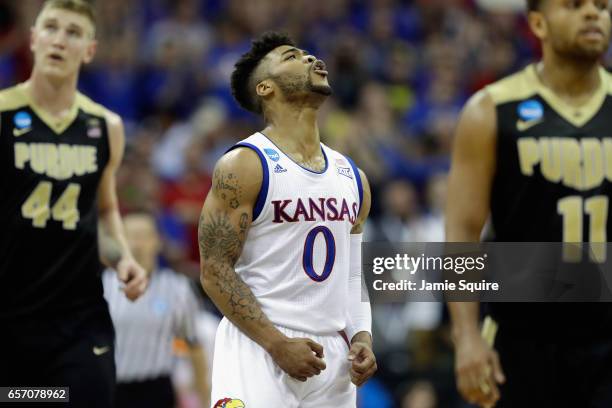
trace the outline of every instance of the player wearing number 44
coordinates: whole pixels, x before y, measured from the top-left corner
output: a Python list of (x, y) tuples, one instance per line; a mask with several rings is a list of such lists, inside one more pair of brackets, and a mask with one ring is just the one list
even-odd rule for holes
[(280, 33), (266, 33), (254, 41), (250, 50), (236, 63), (231, 82), (234, 97), (242, 107), (265, 118), (266, 128), (237, 144), (220, 159), (215, 167), (213, 186), (204, 203), (199, 228), (201, 259), (201, 282), (206, 292), (225, 316), (217, 331), (213, 364), (212, 399), (219, 407), (227, 401), (239, 400), (248, 408), (279, 406), (291, 408), (326, 407), (356, 407), (356, 389), (375, 373), (376, 363), (372, 350), (370, 305), (361, 287), (361, 235), (370, 206), (370, 190), (365, 176), (351, 160), (321, 143), (316, 118), (318, 109), (332, 92), (324, 62), (296, 47), (290, 38)]
[(123, 155), (124, 137), (121, 118), (77, 92), (76, 87), (80, 66), (92, 60), (96, 48), (94, 16), (90, 4), (82, 0), (48, 0), (43, 6), (31, 30), (31, 48), (34, 58), (33, 72), (26, 82), (0, 92), (0, 256), (0, 385), (39, 386), (68, 386), (70, 390), (70, 407), (113, 407), (115, 374), (113, 345), (114, 333), (102, 289), (98, 243), (98, 219), (105, 232), (106, 240), (112, 244), (104, 246), (106, 262), (117, 270), (127, 297), (133, 300), (142, 294), (146, 286), (146, 273), (133, 259), (125, 240), (119, 215), (115, 187), (115, 172)]

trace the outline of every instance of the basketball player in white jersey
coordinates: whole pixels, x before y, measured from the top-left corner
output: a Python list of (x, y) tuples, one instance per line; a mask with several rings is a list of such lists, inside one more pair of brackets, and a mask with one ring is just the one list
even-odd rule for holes
[(360, 246), (363, 226), (370, 208), (370, 190), (365, 176), (348, 158), (320, 143), (316, 118), (318, 109), (331, 93), (324, 62), (296, 47), (286, 35), (267, 33), (253, 42), (251, 50), (238, 61), (232, 76), (232, 91), (240, 106), (265, 117), (266, 128), (240, 142), (219, 160), (215, 168), (213, 186), (205, 201), (200, 220), (201, 281), (205, 291), (225, 316), (217, 331), (213, 368), (212, 402), (214, 407), (285, 408), (356, 407), (356, 387), (368, 380), (377, 369), (372, 349), (370, 304), (362, 299)]

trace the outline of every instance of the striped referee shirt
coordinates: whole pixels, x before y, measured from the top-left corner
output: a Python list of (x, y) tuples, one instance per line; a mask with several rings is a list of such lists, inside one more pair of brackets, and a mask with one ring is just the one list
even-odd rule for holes
[(172, 343), (175, 336), (184, 339), (190, 344), (197, 344), (195, 326), (196, 317), (199, 312), (199, 304), (188, 278), (178, 274), (169, 269), (158, 269), (150, 277), (149, 286), (143, 295), (134, 302), (129, 301), (120, 289), (121, 283), (113, 270), (106, 270), (103, 275), (104, 295), (108, 303), (116, 334), (115, 356), (118, 382), (141, 381), (171, 375), (174, 359), (172, 352)]

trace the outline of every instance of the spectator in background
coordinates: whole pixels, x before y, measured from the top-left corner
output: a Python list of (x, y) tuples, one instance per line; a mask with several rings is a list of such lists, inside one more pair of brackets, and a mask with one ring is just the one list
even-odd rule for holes
[(195, 332), (195, 320), (199, 310), (199, 304), (188, 279), (167, 268), (160, 268), (157, 261), (161, 248), (161, 243), (154, 218), (145, 213), (127, 215), (124, 221), (127, 239), (135, 258), (150, 274), (150, 284), (148, 290), (137, 302), (129, 303), (122, 294), (122, 289), (110, 270), (105, 271), (103, 277), (105, 297), (109, 305), (116, 333), (117, 401), (117, 408), (173, 408), (176, 402), (175, 393), (170, 377), (172, 372), (174, 360), (172, 346), (174, 337), (182, 338), (189, 346), (194, 372), (194, 386), (198, 392), (202, 406), (208, 406), (210, 399), (207, 375), (206, 359)]
[(382, 212), (375, 225), (371, 226), (374, 230), (369, 234), (371, 241), (400, 242), (417, 242), (414, 228), (420, 212), (417, 193), (413, 185), (407, 180), (398, 179), (387, 184), (382, 193)]
[[(226, 109), (220, 101), (214, 98), (207, 98), (199, 105), (191, 116), (189, 121), (181, 121), (174, 124), (164, 133), (154, 148), (152, 155), (153, 171), (166, 181), (176, 181), (185, 175), (185, 153), (194, 147), (198, 148), (198, 152), (202, 157), (207, 153), (206, 148), (208, 143), (227, 121), (228, 117)], [(208, 158), (211, 163), (207, 166), (205, 162), (200, 166), (203, 170), (212, 169), (214, 163), (222, 153), (220, 152), (218, 157)], [(232, 144), (232, 140), (226, 136), (228, 149)], [(203, 159), (199, 156), (198, 160)]]
[[(431, 343), (442, 317), (442, 304), (438, 302), (423, 302), (409, 301), (402, 304), (378, 304), (373, 307), (373, 323), (377, 347), (381, 350), (411, 353), (410, 368), (426, 369), (433, 359), (435, 351), (431, 350)], [(396, 243), (405, 242), (422, 242), (443, 240), (443, 225), (434, 215), (426, 216), (421, 212), (417, 191), (409, 181), (400, 179), (387, 183), (382, 194), (382, 212), (375, 222), (368, 226), (366, 233), (367, 241), (379, 241)], [(430, 201), (440, 206), (444, 205), (436, 200), (444, 199), (444, 179), (441, 175), (440, 182), (433, 182), (430, 188)]]
[(430, 177), (426, 187), (425, 202), (425, 206), (427, 213), (420, 216), (416, 222), (414, 228), (414, 240), (417, 242), (445, 242), (444, 223), (444, 206), (446, 202), (447, 182), (447, 173), (439, 173)]
[(145, 210), (146, 212), (157, 213), (160, 206), (160, 181), (151, 168), (150, 159), (152, 146), (156, 141), (156, 136), (157, 130), (153, 127), (148, 127), (142, 126), (136, 135), (127, 140), (124, 158), (122, 165), (119, 169), (117, 176), (117, 190), (122, 213), (126, 213)]
[(168, 42), (176, 44), (178, 48), (177, 56), (179, 64), (186, 64), (193, 68), (200, 64), (211, 45), (213, 37), (209, 27), (201, 17), (200, 3), (196, 0), (177, 0), (170, 3), (172, 9), (169, 16), (155, 23), (149, 32), (148, 37), (148, 45), (153, 52), (163, 46)]
[(139, 119), (137, 80), (138, 76), (137, 68), (139, 45), (142, 28), (138, 18), (139, 9), (134, 2), (121, 0), (106, 0), (97, 3), (98, 19), (97, 34), (103, 43), (113, 45), (109, 47), (101, 47), (94, 62), (85, 69), (79, 83), (79, 87), (105, 106), (121, 115), (125, 122), (128, 129)]
[(15, 52), (21, 43), (19, 33), (16, 22), (17, 18), (13, 9), (6, 4), (0, 3), (0, 89), (13, 85), (13, 80), (20, 68), (18, 59), (13, 57), (12, 53)]
[(185, 172), (183, 176), (176, 181), (167, 183), (165, 185), (162, 197), (163, 204), (170, 216), (183, 227), (185, 235), (185, 247), (188, 260), (194, 264), (199, 266), (199, 254), (197, 233), (198, 223), (201, 207), (201, 202), (208, 192), (211, 186), (212, 181), (211, 176), (200, 169), (200, 164), (201, 152), (196, 149), (185, 149)]

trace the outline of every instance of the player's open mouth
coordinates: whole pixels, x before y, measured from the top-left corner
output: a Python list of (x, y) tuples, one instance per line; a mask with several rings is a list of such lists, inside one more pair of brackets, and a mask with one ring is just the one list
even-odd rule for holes
[(64, 59), (61, 55), (54, 53), (49, 55), (49, 58), (52, 60), (60, 62), (64, 61)]
[(322, 76), (326, 77), (328, 75), (328, 71), (326, 69), (326, 65), (322, 60), (318, 60), (316, 61), (315, 61), (312, 68), (315, 73)]

